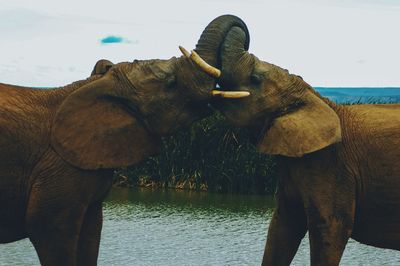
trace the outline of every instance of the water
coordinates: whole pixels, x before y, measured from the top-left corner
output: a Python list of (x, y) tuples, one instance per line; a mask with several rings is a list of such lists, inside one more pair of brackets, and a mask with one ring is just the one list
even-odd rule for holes
[[(99, 265), (260, 265), (266, 237), (267, 228), (271, 217), (274, 203), (271, 197), (259, 196), (225, 195), (171, 190), (166, 191), (141, 189), (132, 189), (114, 188), (104, 205), (104, 224), (100, 250)], [(366, 246), (350, 239), (340, 265), (400, 265), (400, 252)], [(34, 249), (28, 239), (0, 246), (0, 265), (39, 265)], [(309, 265), (309, 249), (307, 236), (303, 241), (292, 265)]]
[(316, 90), (321, 93), (321, 95), (339, 103), (400, 103), (400, 88), (387, 88), (383, 87), (377, 88), (363, 88), (365, 87), (347, 88), (344, 87), (340, 88), (336, 88), (332, 87), (328, 88), (319, 87), (315, 87)]

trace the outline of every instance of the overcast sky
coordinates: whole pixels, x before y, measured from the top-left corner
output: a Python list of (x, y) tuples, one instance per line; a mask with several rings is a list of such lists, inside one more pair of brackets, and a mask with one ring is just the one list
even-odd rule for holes
[(177, 45), (182, 45), (188, 49), (193, 49), (204, 27), (214, 18), (223, 14), (234, 14), (242, 18), (248, 25), (251, 36), (250, 51), (263, 60), (287, 68), (290, 72), (300, 75), (312, 86), (400, 86), (400, 1), (392, 0), (292, 0), (267, 1), (257, 0), (142, 0), (138, 1), (118, 0), (71, 0), (65, 1), (43, 0), (28, 1), (16, 0), (9, 1), (0, 0), (0, 82), (31, 86), (59, 86), (88, 77), (96, 61), (101, 58), (109, 59), (114, 62), (129, 61), (136, 59), (167, 58), (180, 55)]

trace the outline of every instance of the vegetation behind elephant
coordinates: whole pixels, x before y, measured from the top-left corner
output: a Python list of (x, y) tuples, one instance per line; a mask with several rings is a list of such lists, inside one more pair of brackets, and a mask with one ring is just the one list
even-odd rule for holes
[[(96, 65), (90, 78), (57, 89), (35, 89), (5, 84), (0, 84), (0, 243), (7, 243), (28, 237), (34, 245), (42, 265), (96, 265), (102, 222), (102, 202), (111, 187), (113, 169), (134, 164), (149, 156), (157, 153), (160, 146), (160, 138), (209, 114), (207, 104), (216, 81), (201, 71), (199, 67), (186, 57), (174, 58), (167, 60), (150, 60), (121, 63), (110, 67), (111, 62), (101, 61), (103, 68)], [(217, 66), (217, 55), (225, 33), (234, 25), (240, 25), (241, 21), (230, 17), (210, 23), (203, 33), (197, 45), (196, 51), (213, 66)]]
[(233, 123), (249, 129), (260, 152), (277, 156), (279, 171), (279, 183), (277, 195), (278, 204), (273, 216), (269, 229), (263, 261), (263, 265), (289, 265), (292, 260), (305, 233), (309, 232), (312, 265), (338, 265), (347, 241), (351, 237), (362, 243), (379, 247), (400, 250), (400, 105), (338, 105), (322, 97), (309, 85), (300, 78), (277, 66), (260, 60), (255, 56), (247, 52), (249, 36), (247, 32), (234, 26), (227, 35), (221, 50), (221, 76), (218, 82), (222, 89), (250, 91), (251, 96), (237, 101), (221, 98), (212, 103)]

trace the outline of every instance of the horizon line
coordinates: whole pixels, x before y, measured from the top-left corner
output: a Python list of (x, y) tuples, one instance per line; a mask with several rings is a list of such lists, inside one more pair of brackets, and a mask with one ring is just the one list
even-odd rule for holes
[(312, 86), (313, 88), (320, 89), (338, 89), (343, 88), (360, 89), (372, 89), (376, 88), (391, 89), (400, 89), (400, 86), (396, 87), (397, 86)]

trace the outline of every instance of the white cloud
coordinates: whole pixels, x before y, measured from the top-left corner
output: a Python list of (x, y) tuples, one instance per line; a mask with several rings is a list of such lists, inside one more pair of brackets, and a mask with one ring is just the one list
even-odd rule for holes
[[(183, 45), (189, 49), (193, 48), (204, 27), (217, 16), (229, 13), (237, 15), (248, 24), (251, 35), (250, 51), (263, 60), (280, 65), (301, 76), (309, 83), (316, 86), (400, 86), (400, 75), (398, 70), (400, 39), (397, 33), (400, 22), (400, 5), (395, 1), (328, 0), (232, 1), (223, 0), (213, 1), (207, 0), (133, 1), (121, 0), (107, 1), (99, 0), (81, 1), (76, 0), (62, 1), (38, 0), (30, 5), (24, 0), (12, 0), (0, 7), (0, 33), (2, 37), (0, 44), (0, 82), (23, 85), (42, 86), (62, 85), (88, 76), (95, 62), (102, 57), (117, 62), (138, 59), (164, 58), (179, 55), (177, 45)], [(99, 40), (109, 35), (121, 36), (134, 42), (115, 45), (100, 45)]]

